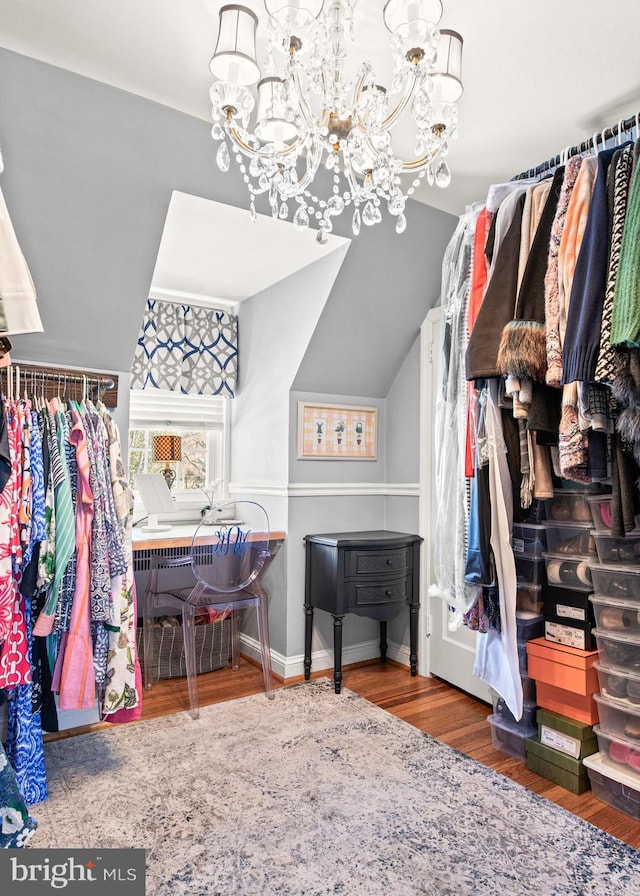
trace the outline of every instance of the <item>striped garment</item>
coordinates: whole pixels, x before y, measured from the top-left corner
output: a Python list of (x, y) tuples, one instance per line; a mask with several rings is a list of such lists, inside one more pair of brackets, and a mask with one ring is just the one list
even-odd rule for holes
[(50, 405), (47, 410), (49, 425), (49, 444), (51, 463), (51, 475), (53, 482), (56, 527), (55, 536), (55, 567), (53, 580), (48, 590), (44, 606), (34, 626), (34, 635), (45, 636), (52, 632), (61, 583), (68, 563), (75, 548), (75, 518), (68, 470), (66, 460), (64, 440), (63, 416), (61, 411), (54, 411)]
[(633, 147), (629, 146), (621, 150), (614, 173), (613, 215), (607, 281), (602, 318), (600, 348), (595, 374), (596, 383), (611, 384), (615, 375), (615, 352), (611, 344), (611, 329), (616, 280), (618, 272), (623, 234), (627, 208), (633, 161)]

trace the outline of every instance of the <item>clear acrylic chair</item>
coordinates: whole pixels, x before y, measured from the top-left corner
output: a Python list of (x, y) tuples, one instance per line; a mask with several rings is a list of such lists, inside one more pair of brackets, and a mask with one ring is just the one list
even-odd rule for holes
[[(270, 554), (270, 533), (268, 516), (263, 506), (250, 500), (216, 504), (206, 515), (196, 530), (189, 555), (173, 559), (157, 554), (152, 556), (149, 579), (143, 602), (143, 641), (144, 683), (146, 690), (152, 687), (154, 661), (153, 652), (153, 620), (158, 608), (175, 601), (182, 611), (185, 662), (191, 715), (195, 720), (199, 717), (195, 628), (195, 618), (198, 613), (208, 609), (229, 613), (231, 617), (232, 668), (236, 672), (239, 666), (239, 613), (249, 607), (255, 607), (266, 697), (274, 698), (268, 623), (268, 596), (260, 581), (260, 574)], [(194, 581), (187, 587), (173, 587), (171, 583), (163, 585), (161, 571), (190, 566)]]

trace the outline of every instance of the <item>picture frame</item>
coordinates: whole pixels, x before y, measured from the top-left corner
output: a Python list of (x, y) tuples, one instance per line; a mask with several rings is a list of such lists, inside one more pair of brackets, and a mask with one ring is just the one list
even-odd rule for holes
[(377, 460), (378, 411), (376, 407), (345, 405), (298, 401), (298, 460), (350, 460), (373, 461)]

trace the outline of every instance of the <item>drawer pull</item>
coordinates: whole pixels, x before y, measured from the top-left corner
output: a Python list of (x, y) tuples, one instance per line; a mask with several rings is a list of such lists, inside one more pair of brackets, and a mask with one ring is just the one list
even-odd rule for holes
[(392, 595), (392, 591), (390, 590), (386, 590), (385, 592), (385, 596), (390, 597)]
[(390, 558), (387, 558), (386, 560), (386, 564), (387, 566), (391, 566), (392, 564), (392, 562)]

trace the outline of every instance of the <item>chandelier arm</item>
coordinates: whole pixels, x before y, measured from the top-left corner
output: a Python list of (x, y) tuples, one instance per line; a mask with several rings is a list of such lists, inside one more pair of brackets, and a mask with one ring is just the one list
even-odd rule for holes
[[(257, 157), (262, 158), (273, 158), (273, 153), (266, 150), (252, 147), (243, 140), (235, 126), (228, 121), (226, 124), (226, 131), (231, 138), (235, 146), (246, 155), (251, 158)], [(281, 157), (290, 155), (293, 152), (297, 152), (304, 141), (300, 135), (292, 144), (278, 151), (277, 155)]]
[(427, 154), (421, 158), (408, 162), (402, 164), (401, 172), (409, 172), (419, 170), (423, 168), (428, 164), (434, 160), (440, 150), (436, 148), (431, 154)]
[[(415, 66), (411, 71), (412, 78), (408, 79), (405, 87), (405, 91), (394, 110), (385, 118), (376, 130), (388, 130), (394, 126), (405, 110), (412, 98), (418, 81), (417, 70)], [(373, 130), (362, 119), (358, 111), (356, 111), (356, 120), (358, 127), (365, 135), (369, 134)], [(363, 79), (361, 79), (356, 88), (355, 101), (356, 110), (362, 89), (362, 83)]]
[[(439, 151), (439, 148), (421, 157), (408, 162), (403, 162), (399, 173), (405, 173), (419, 170), (423, 168), (432, 161), (437, 155)], [(377, 161), (381, 154), (374, 145), (371, 139), (367, 136), (367, 145)]]
[(299, 195), (305, 191), (308, 188), (315, 178), (322, 155), (322, 144), (317, 144), (314, 149), (314, 154), (313, 163), (311, 170), (307, 170), (303, 176), (298, 181), (294, 190), (293, 195)]
[(304, 95), (298, 69), (296, 67), (292, 67), (290, 76), (297, 91), (298, 97), (298, 104), (304, 120), (307, 127), (311, 129), (321, 128), (327, 125), (329, 120), (329, 113), (327, 107), (323, 108), (320, 120), (315, 117)]

